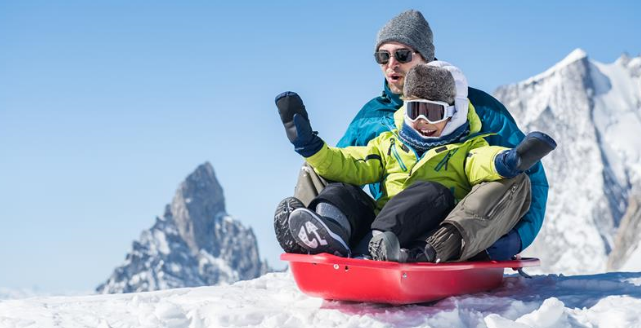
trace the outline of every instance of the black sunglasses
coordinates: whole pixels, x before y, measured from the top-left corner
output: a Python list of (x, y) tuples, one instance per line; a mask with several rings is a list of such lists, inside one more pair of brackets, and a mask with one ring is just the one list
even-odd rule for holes
[[(400, 63), (407, 63), (412, 61), (413, 57), (414, 51), (405, 48), (401, 48), (394, 51), (394, 58)], [(373, 54), (377, 63), (383, 65), (388, 63), (390, 59), (391, 55), (389, 51), (378, 51)]]

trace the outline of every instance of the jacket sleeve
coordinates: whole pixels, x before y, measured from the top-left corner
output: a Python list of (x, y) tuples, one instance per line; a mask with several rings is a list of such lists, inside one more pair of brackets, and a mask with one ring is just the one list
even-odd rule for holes
[[(494, 145), (503, 146), (511, 148), (516, 147), (524, 137), (524, 135), (517, 125), (513, 118), (504, 106), (498, 100), (486, 93), (476, 89), (468, 88), (468, 97), (482, 121), (482, 133), (489, 132), (493, 132), (497, 134), (486, 138), (490, 145)], [(541, 162), (540, 162), (525, 172), (530, 178), (532, 189), (532, 202), (529, 210), (526, 214), (519, 222), (515, 228), (519, 234), (522, 242), (522, 250), (526, 248), (532, 243), (542, 226), (545, 214), (547, 200), (549, 187), (545, 173)]]
[(367, 146), (340, 148), (330, 147), (325, 144), (321, 150), (315, 154), (305, 159), (315, 170), (318, 174), (327, 179), (352, 184), (359, 185), (377, 182), (383, 179), (384, 169), (382, 154), (380, 153), (379, 148), (381, 138), (377, 138), (368, 142)]
[(484, 182), (494, 181), (502, 179), (504, 178), (499, 175), (496, 169), (494, 161), (495, 156), (502, 151), (506, 150), (508, 148), (497, 146), (488, 146), (486, 141), (481, 138), (475, 142), (470, 151), (468, 152), (465, 163), (465, 170), (468, 180), (471, 185), (475, 185)]

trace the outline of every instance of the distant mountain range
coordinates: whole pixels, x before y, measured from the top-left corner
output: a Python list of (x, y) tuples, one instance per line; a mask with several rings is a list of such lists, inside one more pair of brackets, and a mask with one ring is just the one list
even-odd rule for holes
[(223, 191), (215, 176), (214, 170), (209, 162), (201, 165), (181, 183), (171, 204), (166, 206), (164, 216), (156, 218), (156, 222), (150, 229), (143, 231), (138, 241), (134, 241), (132, 248), (123, 264), (116, 268), (108, 280), (96, 288), (97, 293), (123, 293), (149, 291), (175, 288), (225, 284), (258, 277), (270, 270), (266, 262), (260, 260), (256, 238), (251, 228), (247, 228), (226, 213)]
[(511, 112), (524, 132), (538, 130), (551, 134), (558, 143), (558, 148), (543, 160), (550, 187), (546, 218), (541, 231), (534, 243), (524, 254), (542, 258), (542, 272), (570, 274), (601, 272), (608, 270), (641, 270), (641, 209), (641, 94), (641, 57), (622, 56), (612, 64), (604, 64), (591, 60), (584, 51), (577, 49), (560, 62), (544, 72), (522, 82), (498, 88), (494, 94)]

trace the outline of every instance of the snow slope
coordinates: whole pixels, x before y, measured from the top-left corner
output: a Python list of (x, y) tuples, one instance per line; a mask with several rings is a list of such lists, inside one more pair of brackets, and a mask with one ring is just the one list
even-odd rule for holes
[(108, 328), (151, 327), (190, 328), (213, 327), (374, 327), (511, 327), (641, 327), (641, 273), (612, 273), (587, 276), (535, 276), (532, 280), (516, 276), (507, 276), (502, 286), (490, 292), (449, 298), (430, 304), (399, 306), (329, 301), (308, 297), (299, 292), (290, 273), (269, 273), (253, 280), (239, 282), (232, 285), (177, 289), (142, 293), (64, 297), (44, 297), (19, 300), (0, 301), (0, 328), (36, 327), (43, 328), (62, 327), (66, 328), (89, 327)]

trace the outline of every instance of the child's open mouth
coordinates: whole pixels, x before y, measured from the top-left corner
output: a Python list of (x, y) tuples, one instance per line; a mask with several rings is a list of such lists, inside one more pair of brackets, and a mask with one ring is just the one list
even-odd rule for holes
[(424, 136), (429, 137), (430, 137), (434, 135), (435, 134), (437, 130), (433, 129), (422, 129), (418, 131)]

